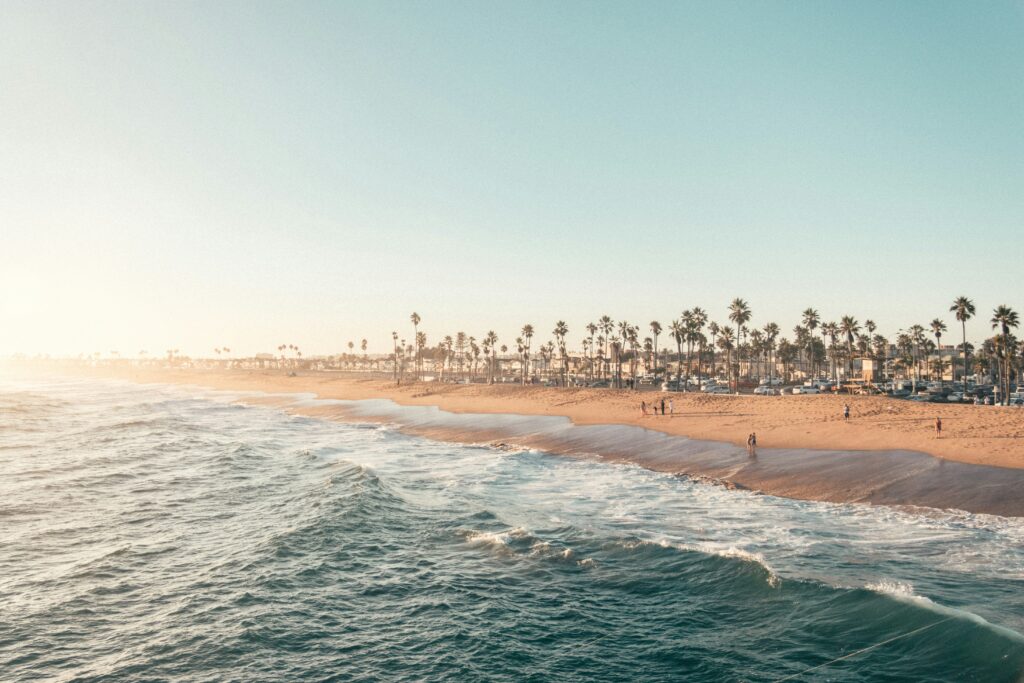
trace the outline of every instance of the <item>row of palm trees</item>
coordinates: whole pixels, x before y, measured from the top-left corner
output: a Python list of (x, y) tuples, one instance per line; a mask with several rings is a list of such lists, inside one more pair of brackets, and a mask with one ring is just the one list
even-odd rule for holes
[[(894, 376), (899, 373), (917, 380), (926, 374), (941, 381), (950, 362), (935, 354), (948, 327), (937, 317), (926, 326), (916, 324), (898, 332), (894, 343), (878, 333), (874, 320), (858, 321), (853, 315), (844, 315), (837, 321), (824, 321), (817, 310), (809, 307), (801, 313), (801, 322), (794, 327), (792, 340), (782, 336), (779, 326), (771, 321), (757, 329), (748, 326), (754, 315), (748, 302), (738, 297), (727, 306), (727, 324), (711, 321), (708, 312), (699, 307), (688, 309), (668, 325), (667, 332), (676, 347), (676, 381), (681, 382), (684, 375), (698, 378), (698, 388), (705, 373), (721, 377), (720, 361), (724, 357), (724, 377), (735, 387), (741, 382), (741, 364), (745, 366), (747, 379), (766, 371), (771, 381), (779, 364), (788, 378), (792, 368), (800, 368), (806, 376), (826, 376), (838, 381), (841, 366), (845, 378), (851, 377), (855, 358), (868, 359), (888, 366)], [(602, 380), (621, 388), (625, 364), (630, 378), (636, 376), (640, 361), (657, 374), (662, 372), (668, 359), (658, 344), (665, 330), (657, 319), (648, 324), (651, 336), (640, 339), (640, 326), (605, 315), (586, 325), (577, 366), (590, 382)], [(421, 318), (415, 311), (411, 316), (414, 343), (408, 345), (393, 331), (393, 365), (396, 382), (403, 376), (410, 361), (415, 379), (423, 378), (424, 358), (430, 358), (442, 377), (476, 377), (479, 365), (486, 369), (486, 380), (492, 384), (501, 374), (500, 362), (510, 351), (491, 329), (479, 340), (463, 332), (445, 336), (435, 348), (428, 347), (426, 334), (419, 329)], [(990, 322), (995, 334), (977, 349), (966, 341), (966, 323), (978, 314), (971, 298), (956, 297), (949, 309), (961, 326), (964, 386), (972, 364), (976, 371), (994, 375), (1004, 401), (1008, 397), (1017, 364), (1024, 351), (1012, 332), (1019, 327), (1019, 315), (1010, 307), (1003, 305), (994, 308)], [(551, 333), (553, 339), (537, 347), (542, 374), (550, 377), (551, 361), (557, 358), (560, 384), (566, 387), (570, 362), (567, 323), (558, 320)], [(519, 379), (524, 385), (529, 379), (536, 332), (532, 324), (525, 324), (514, 341), (514, 360), (519, 364)]]

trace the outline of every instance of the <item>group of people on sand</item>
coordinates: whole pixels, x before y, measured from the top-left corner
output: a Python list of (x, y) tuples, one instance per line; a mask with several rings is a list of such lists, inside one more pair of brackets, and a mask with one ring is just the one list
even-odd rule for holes
[(640, 406), (642, 415), (647, 417), (648, 413), (648, 408), (650, 408), (653, 415), (657, 416), (659, 413), (659, 408), (662, 416), (667, 415), (670, 417), (674, 416), (674, 403), (672, 399), (668, 399), (666, 407), (666, 401), (663, 397), (660, 401), (652, 401), (649, 405), (646, 401), (642, 401)]

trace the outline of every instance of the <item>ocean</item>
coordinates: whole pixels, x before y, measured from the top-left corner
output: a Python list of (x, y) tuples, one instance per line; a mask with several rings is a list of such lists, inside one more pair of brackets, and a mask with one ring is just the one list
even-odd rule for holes
[(1023, 681), (1024, 671), (1024, 519), (952, 511), (798, 501), (717, 486), (592, 457), (566, 457), (509, 445), (457, 445), (403, 433), (399, 412), (393, 423), (341, 422), (290, 414), (280, 408), (239, 404), (235, 393), (96, 380), (0, 380), (0, 681), (774, 681)]

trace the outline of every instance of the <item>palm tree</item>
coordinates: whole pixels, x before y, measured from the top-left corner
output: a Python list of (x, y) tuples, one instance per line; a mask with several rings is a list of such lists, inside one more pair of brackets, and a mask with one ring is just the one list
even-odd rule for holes
[[(729, 318), (736, 326), (736, 340), (738, 344), (742, 344), (741, 329), (751, 318), (752, 314), (749, 306), (746, 301), (740, 298), (735, 298), (731, 303), (729, 307)], [(738, 373), (735, 380), (738, 386)]]
[[(941, 320), (935, 317), (930, 324), (930, 328), (936, 340), (936, 353), (941, 355), (940, 346), (942, 333), (947, 330), (947, 325)], [(943, 381), (941, 373), (939, 377), (940, 387), (942, 387)]]
[(418, 326), (421, 319), (417, 312), (413, 312), (409, 318), (414, 326), (414, 336), (413, 338), (416, 344), (416, 350), (414, 363), (417, 375), (417, 379), (421, 379), (421, 366), (420, 368), (421, 347), (419, 343)]
[(962, 324), (962, 351), (964, 355), (964, 364), (963, 387), (965, 393), (967, 390), (968, 360), (966, 336), (966, 321), (970, 319), (974, 316), (976, 311), (975, 306), (972, 300), (965, 296), (957, 297), (950, 308), (950, 312), (954, 312), (956, 319)]
[(914, 390), (916, 393), (916, 385), (920, 377), (921, 350), (926, 340), (924, 329), (921, 325), (917, 324), (910, 327), (909, 333), (914, 346), (914, 366), (915, 370), (914, 379)]
[(993, 329), (1000, 329), (1001, 334), (997, 339), (998, 347), (1003, 357), (1005, 370), (1001, 371), (1000, 384), (1000, 391), (1002, 403), (1008, 406), (1010, 378), (1011, 340), (1010, 329), (1019, 327), (1019, 317), (1016, 311), (1005, 305), (999, 305), (993, 312), (991, 323)]
[(702, 389), (701, 370), (701, 365), (704, 346), (706, 342), (706, 338), (702, 331), (708, 320), (708, 315), (706, 311), (700, 307), (696, 307), (691, 310), (691, 316), (692, 326), (698, 345), (697, 372), (698, 378), (698, 391)]
[(657, 320), (652, 320), (649, 325), (653, 335), (653, 347), (654, 361), (653, 365), (654, 369), (653, 372), (656, 376), (658, 365), (658, 336), (662, 331), (662, 327)]
[(592, 322), (587, 324), (586, 329), (588, 333), (589, 342), (586, 346), (589, 353), (590, 367), (589, 365), (588, 372), (590, 381), (593, 381), (594, 374), (593, 372), (594, 350), (594, 336), (598, 330), (598, 326)]
[[(756, 361), (756, 375), (759, 380), (761, 376), (761, 363), (764, 346), (764, 336), (761, 330), (756, 329), (748, 333), (749, 339), (750, 360)], [(748, 378), (750, 375), (750, 371), (748, 366)]]
[(717, 370), (715, 354), (716, 342), (717, 337), (721, 332), (721, 326), (716, 322), (712, 321), (708, 326), (709, 333), (711, 336), (711, 373), (713, 377), (717, 378)]
[(772, 354), (775, 348), (775, 343), (780, 331), (779, 327), (775, 322), (770, 322), (764, 326), (763, 330), (765, 337), (766, 348), (768, 352), (769, 374), (769, 378), (770, 386), (774, 378), (774, 368), (775, 364), (772, 359)]
[(394, 377), (396, 384), (400, 383), (398, 372), (398, 333), (394, 330), (392, 333), (394, 352)]
[(558, 321), (553, 332), (556, 338), (560, 357), (561, 383), (562, 388), (567, 386), (567, 355), (565, 338), (569, 331), (565, 321)]
[[(604, 363), (606, 364), (610, 363), (609, 349), (609, 345), (611, 341), (611, 334), (614, 329), (614, 322), (609, 316), (605, 315), (598, 320), (598, 327), (604, 338)], [(605, 375), (604, 369), (602, 375)]]
[(521, 333), (525, 341), (523, 345), (524, 351), (523, 349), (524, 364), (523, 383), (524, 387), (526, 383), (526, 376), (528, 368), (530, 352), (530, 348), (532, 343), (532, 338), (534, 334), (534, 329), (531, 324), (527, 324), (522, 328)]
[[(813, 343), (814, 332), (817, 328), (820, 322), (820, 314), (814, 309), (809, 307), (802, 312), (802, 321), (804, 328), (809, 332), (809, 343)], [(813, 347), (808, 352), (813, 358)], [(814, 374), (813, 361), (812, 357), (812, 364), (811, 373)], [(823, 338), (824, 341), (824, 333)]]
[(847, 315), (841, 318), (839, 329), (842, 334), (845, 335), (847, 342), (847, 367), (846, 378), (848, 381), (852, 373), (853, 345), (854, 338), (860, 329), (858, 321), (851, 316)]
[(496, 354), (495, 354), (498, 338), (495, 332), (492, 330), (486, 333), (484, 340), (485, 349), (488, 353), (488, 384), (493, 384), (494, 381)]
[(623, 353), (632, 327), (627, 321), (623, 320), (618, 323), (618, 329), (620, 344), (616, 364), (616, 384), (617, 388), (621, 388), (621, 380), (622, 370), (621, 366)]
[(695, 340), (693, 333), (693, 320), (691, 311), (688, 309), (682, 312), (680, 319), (684, 332), (684, 340), (686, 344), (687, 373), (688, 379), (692, 374), (692, 345)]
[(685, 334), (685, 328), (683, 324), (680, 320), (673, 320), (669, 326), (670, 336), (677, 342), (677, 385), (681, 386), (682, 350), (682, 344)]
[(836, 352), (836, 340), (840, 332), (839, 326), (834, 322), (828, 322), (821, 325), (823, 340), (827, 338), (831, 343), (830, 345), (826, 344), (826, 350), (831, 350), (831, 370), (830, 377), (833, 381), (837, 381)]
[(731, 354), (734, 347), (732, 328), (726, 327), (720, 330), (719, 336), (717, 342), (718, 346), (727, 354), (727, 377), (732, 375), (732, 358)]

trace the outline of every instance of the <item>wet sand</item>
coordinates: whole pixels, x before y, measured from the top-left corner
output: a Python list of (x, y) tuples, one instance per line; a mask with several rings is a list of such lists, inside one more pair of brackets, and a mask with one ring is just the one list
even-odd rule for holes
[[(773, 397), (672, 394), (676, 416), (640, 416), (639, 401), (663, 397), (659, 393), (511, 386), (414, 384), (398, 387), (388, 381), (360, 379), (333, 373), (300, 372), (294, 378), (281, 371), (245, 371), (98, 368), (73, 373), (146, 382), (189, 384), (231, 391), (305, 393), (339, 401), (305, 405), (288, 396), (246, 399), (324, 418), (392, 421), (410, 433), (464, 443), (510, 443), (570, 455), (588, 455), (799, 499), (951, 508), (1010, 516), (1024, 516), (1024, 411), (1018, 409), (912, 403), (877, 397), (801, 396)], [(750, 458), (744, 445), (749, 431), (758, 432), (757, 458)], [(943, 416), (944, 437), (936, 440), (932, 427), (936, 414)], [(842, 420), (843, 403), (851, 406), (851, 420)]]

